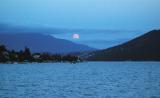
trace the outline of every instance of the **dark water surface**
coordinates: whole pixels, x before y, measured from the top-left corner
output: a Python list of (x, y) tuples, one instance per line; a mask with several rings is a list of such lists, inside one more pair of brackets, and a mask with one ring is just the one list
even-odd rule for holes
[(30, 64), (0, 64), (0, 98), (160, 98), (160, 62), (86, 62), (84, 63), (73, 64), (65, 63), (52, 63)]

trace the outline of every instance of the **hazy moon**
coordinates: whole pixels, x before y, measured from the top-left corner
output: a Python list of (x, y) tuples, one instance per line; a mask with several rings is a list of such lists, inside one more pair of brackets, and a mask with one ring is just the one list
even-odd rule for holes
[(73, 34), (72, 37), (74, 39), (79, 39), (80, 37), (80, 35), (78, 34)]

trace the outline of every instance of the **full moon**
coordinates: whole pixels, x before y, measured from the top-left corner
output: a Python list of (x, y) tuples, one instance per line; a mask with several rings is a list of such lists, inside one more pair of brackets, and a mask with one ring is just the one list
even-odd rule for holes
[(74, 34), (72, 35), (73, 39), (79, 39), (80, 37), (80, 35), (78, 34)]

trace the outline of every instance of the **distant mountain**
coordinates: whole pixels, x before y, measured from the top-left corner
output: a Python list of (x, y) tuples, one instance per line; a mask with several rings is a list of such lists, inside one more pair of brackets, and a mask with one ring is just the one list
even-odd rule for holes
[(61, 29), (54, 28), (42, 27), (34, 27), (20, 26), (12, 25), (8, 24), (0, 23), (0, 33), (5, 33), (6, 35), (6, 33), (10, 34), (15, 33), (38, 33), (45, 34), (43, 33), (48, 34), (56, 34), (59, 33), (57, 34), (61, 33), (65, 33), (65, 30)]
[(120, 45), (110, 48), (98, 51), (93, 52), (88, 55), (87, 60), (100, 61), (120, 61), (131, 60), (135, 61), (152, 60), (160, 60), (160, 30), (154, 30), (145, 34), (130, 41)]
[(85, 45), (73, 43), (73, 42), (63, 39), (59, 39), (52, 36), (39, 33), (13, 33), (15, 34), (7, 33), (2, 33), (4, 32), (0, 33), (0, 44), (6, 45), (8, 49), (12, 49), (19, 50), (24, 49), (24, 47), (26, 47), (30, 48), (31, 52), (42, 52), (59, 53), (64, 53), (77, 52), (92, 51), (96, 49), (89, 47)]

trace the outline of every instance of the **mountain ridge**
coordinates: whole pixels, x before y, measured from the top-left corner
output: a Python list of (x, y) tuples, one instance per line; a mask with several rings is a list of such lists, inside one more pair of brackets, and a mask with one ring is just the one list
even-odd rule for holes
[(96, 61), (128, 61), (132, 60), (135, 61), (158, 60), (159, 62), (160, 58), (160, 30), (153, 30), (149, 32), (144, 34), (143, 35), (131, 40), (127, 42), (110, 48), (101, 50), (100, 51), (96, 51), (89, 54), (89, 57), (87, 57), (87, 60)]
[(0, 33), (0, 44), (3, 44), (7, 46), (7, 48), (11, 49), (20, 50), (24, 48), (25, 47), (26, 47), (30, 48), (32, 52), (42, 52), (59, 53), (64, 53), (77, 52), (88, 51), (92, 51), (96, 49), (89, 47), (90, 46), (75, 43), (68, 40), (56, 38), (50, 35), (38, 33), (22, 33), (10, 34)]

